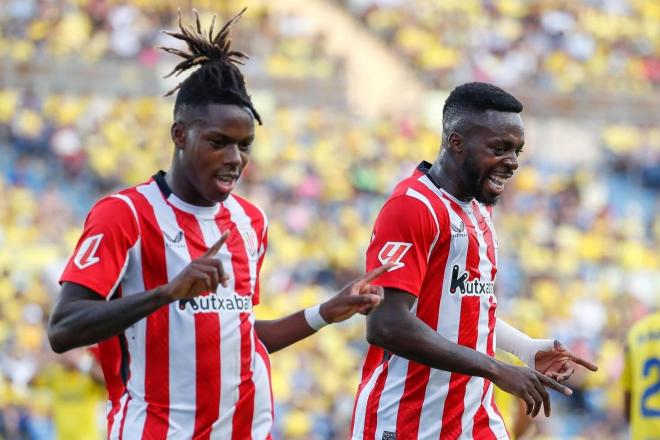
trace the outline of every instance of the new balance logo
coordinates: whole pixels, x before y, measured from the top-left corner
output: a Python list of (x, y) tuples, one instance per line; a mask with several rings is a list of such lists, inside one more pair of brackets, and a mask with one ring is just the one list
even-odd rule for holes
[(394, 263), (394, 266), (388, 271), (392, 271), (402, 267), (406, 264), (400, 261), (412, 246), (412, 243), (400, 242), (387, 242), (381, 249), (378, 255), (378, 258), (381, 264)]
[(468, 281), (469, 274), (465, 271), (459, 275), (459, 265), (454, 265), (452, 269), (452, 274), (450, 284), (450, 293), (455, 294), (458, 289), (461, 295), (467, 296), (494, 295), (494, 281), (483, 281), (476, 279)]
[(101, 260), (96, 254), (103, 238), (104, 234), (97, 234), (89, 237), (83, 242), (74, 258), (74, 264), (80, 269), (84, 269), (97, 263)]

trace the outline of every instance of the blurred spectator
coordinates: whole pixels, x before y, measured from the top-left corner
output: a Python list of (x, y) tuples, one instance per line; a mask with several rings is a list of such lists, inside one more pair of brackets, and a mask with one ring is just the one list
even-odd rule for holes
[(423, 74), (429, 83), (436, 85), (454, 84), (471, 80), (494, 82), (505, 87), (524, 85), (564, 93), (580, 90), (605, 91), (617, 94), (640, 94), (658, 90), (660, 83), (660, 48), (657, 43), (659, 36), (660, 6), (656, 0), (625, 1), (563, 0), (451, 0), (447, 1), (419, 0), (414, 5), (400, 0), (347, 0), (348, 9), (377, 34), (390, 43)]

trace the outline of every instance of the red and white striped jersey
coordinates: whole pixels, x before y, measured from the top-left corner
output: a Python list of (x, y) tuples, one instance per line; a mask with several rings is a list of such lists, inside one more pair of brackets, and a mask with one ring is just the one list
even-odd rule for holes
[(161, 172), (145, 183), (125, 190), (100, 200), (89, 213), (78, 245), (61, 278), (61, 282), (73, 282), (88, 287), (108, 300), (150, 290), (171, 281), (192, 259), (197, 258), (216, 242), (224, 231), (230, 230), (230, 235), (218, 254), (229, 277), (229, 285), (187, 301), (179, 301), (163, 307), (128, 328), (123, 334), (99, 343), (99, 356), (108, 388), (108, 436), (112, 439), (270, 439), (273, 411), (268, 353), (255, 333), (252, 307), (259, 302), (259, 273), (267, 244), (267, 219), (260, 209), (237, 196), (230, 195), (224, 202), (213, 207), (199, 207), (188, 204), (171, 193)]
[[(491, 219), (490, 208), (475, 201), (461, 202), (437, 186), (425, 175), (430, 165), (424, 161), (413, 175), (399, 183), (379, 214), (367, 253), (367, 269), (371, 270), (388, 261), (397, 263), (394, 268), (377, 279), (374, 284), (406, 291), (417, 297), (411, 312), (450, 341), (494, 357), (496, 299), (493, 293), (496, 268), (497, 241)], [(493, 401), (493, 384), (485, 379), (433, 369), (388, 352), (376, 346), (369, 346), (356, 398), (352, 426), (352, 439), (418, 439), (422, 440), (475, 439), (479, 440), (508, 438), (508, 433)]]

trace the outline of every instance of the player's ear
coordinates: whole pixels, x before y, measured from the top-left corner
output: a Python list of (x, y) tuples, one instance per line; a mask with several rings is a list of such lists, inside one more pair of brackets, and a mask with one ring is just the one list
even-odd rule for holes
[(463, 150), (463, 136), (456, 132), (451, 132), (447, 139), (447, 144), (448, 148), (454, 152), (459, 153)]
[(186, 128), (184, 124), (176, 120), (171, 127), (171, 137), (174, 144), (177, 149), (185, 149), (186, 143)]

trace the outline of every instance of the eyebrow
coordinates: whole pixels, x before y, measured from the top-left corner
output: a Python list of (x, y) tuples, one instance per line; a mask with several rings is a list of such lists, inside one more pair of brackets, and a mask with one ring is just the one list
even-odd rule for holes
[(243, 139), (237, 139), (222, 132), (217, 130), (214, 130), (207, 133), (206, 132), (206, 136), (216, 138), (228, 139), (229, 140), (238, 142), (243, 143), (250, 143), (254, 141), (255, 137), (254, 135), (251, 135)]

